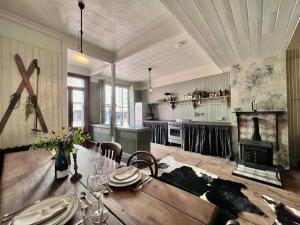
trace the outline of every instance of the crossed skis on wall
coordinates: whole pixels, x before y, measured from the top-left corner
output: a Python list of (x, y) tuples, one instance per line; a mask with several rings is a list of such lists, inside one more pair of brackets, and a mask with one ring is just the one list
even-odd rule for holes
[(42, 114), (40, 108), (38, 104), (37, 96), (34, 92), (31, 84), (29, 80), (36, 68), (38, 76), (40, 72), (40, 68), (38, 66), (38, 60), (34, 59), (31, 63), (27, 71), (26, 70), (23, 62), (21, 58), (17, 53), (15, 56), (15, 61), (22, 78), (22, 80), (18, 87), (16, 91), (12, 96), (9, 104), (0, 122), (0, 136), (12, 112), (15, 108), (19, 101), (22, 93), (25, 87), (27, 89), (31, 103), (35, 106), (34, 107), (36, 115), (35, 131), (37, 131), (37, 120), (38, 120), (41, 126), (43, 133), (47, 133), (48, 131), (47, 127)]

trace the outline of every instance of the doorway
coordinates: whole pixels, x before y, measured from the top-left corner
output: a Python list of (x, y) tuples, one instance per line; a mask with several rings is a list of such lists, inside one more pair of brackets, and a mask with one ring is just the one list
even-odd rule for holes
[(90, 81), (89, 77), (71, 73), (68, 73), (68, 123), (69, 127), (78, 128), (78, 127), (82, 128), (86, 131), (88, 131), (89, 115), (89, 81)]

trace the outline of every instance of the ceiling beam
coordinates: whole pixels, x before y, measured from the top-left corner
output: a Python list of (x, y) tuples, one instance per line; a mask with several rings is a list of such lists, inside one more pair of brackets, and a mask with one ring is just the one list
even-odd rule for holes
[(135, 54), (149, 47), (162, 41), (167, 40), (185, 31), (183, 29), (174, 17), (167, 13), (162, 16), (155, 21), (150, 25), (130, 39), (127, 43), (121, 47), (119, 51), (116, 52), (115, 58), (115, 62), (118, 62)]
[[(66, 34), (61, 33), (41, 25), (35, 23), (24, 18), (8, 12), (4, 10), (0, 9), (0, 18), (26, 27), (41, 33), (45, 34), (63, 41), (64, 42), (63, 47), (68, 49), (68, 48), (73, 50), (78, 51), (78, 41), (77, 37), (76, 37)], [(84, 53), (87, 55), (100, 60), (110, 63), (112, 63), (114, 59), (114, 53), (98, 46), (96, 46), (92, 44), (85, 41), (84, 42), (83, 44), (84, 48)]]

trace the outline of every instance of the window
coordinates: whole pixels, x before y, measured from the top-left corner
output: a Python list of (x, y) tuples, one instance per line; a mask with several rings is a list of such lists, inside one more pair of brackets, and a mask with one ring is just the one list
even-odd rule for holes
[(84, 127), (85, 123), (86, 106), (85, 101), (86, 96), (87, 92), (86, 82), (86, 78), (82, 78), (79, 76), (68, 76), (68, 81), (67, 79), (68, 87), (68, 92), (69, 114), (69, 126), (72, 127)]
[[(125, 125), (125, 126), (129, 124), (129, 117), (128, 98), (128, 88), (124, 87), (121, 87), (117, 86), (116, 89), (116, 124), (119, 125)], [(108, 124), (110, 123), (111, 113), (111, 94), (112, 90), (110, 85), (105, 85), (105, 123)]]

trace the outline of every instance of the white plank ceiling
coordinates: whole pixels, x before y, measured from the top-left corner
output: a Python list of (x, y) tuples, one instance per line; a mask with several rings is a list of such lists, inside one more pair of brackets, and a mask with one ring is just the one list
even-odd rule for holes
[[(170, 14), (159, 0), (86, 0), (86, 7), (83, 12), (83, 17), (84, 39), (98, 46), (100, 46), (108, 50), (115, 51), (121, 48), (124, 44), (128, 43), (133, 36), (142, 31), (148, 26), (154, 23), (166, 14)], [(34, 22), (63, 33), (67, 33), (76, 37), (80, 28), (80, 11), (77, 4), (77, 0), (0, 0), (0, 8)]]
[[(172, 81), (172, 74), (191, 69), (197, 68), (202, 71), (202, 75), (210, 75), (222, 72), (207, 55), (205, 51), (185, 32), (184, 32), (176, 36), (165, 41), (160, 42), (148, 48), (142, 50), (135, 54), (120, 61), (116, 65), (116, 74), (118, 79), (126, 79), (127, 81), (138, 82), (148, 80), (148, 67), (152, 67), (151, 78), (154, 80), (165, 76), (170, 78)], [(185, 43), (181, 48), (176, 48), (175, 44), (182, 41)], [(109, 68), (102, 72), (105, 75), (110, 76), (110, 70)], [(196, 70), (194, 74), (194, 78), (201, 76)], [(186, 80), (184, 76), (181, 80)], [(204, 68), (209, 68), (209, 70), (205, 70)]]
[[(285, 51), (298, 22), (300, 14), (300, 0), (108, 0), (87, 0), (84, 12), (84, 40), (98, 46), (114, 52), (117, 66), (117, 77), (128, 81), (139, 82), (148, 80), (147, 67), (153, 66), (152, 79), (158, 83), (174, 79), (178, 82), (224, 71), (228, 71), (232, 65), (281, 54)], [(0, 8), (29, 20), (57, 31), (77, 37), (80, 21), (80, 15), (76, 0), (0, 0)], [(87, 66), (92, 75), (99, 74), (110, 75), (109, 66), (100, 61), (92, 60), (92, 65)], [(186, 45), (179, 49), (173, 46), (179, 41), (186, 41)]]
[(192, 37), (199, 43), (218, 66), (223, 70), (227, 70), (232, 65), (251, 60), (255, 60), (271, 56), (280, 55), (285, 51), (299, 20), (300, 12), (300, 4), (299, 0), (160, 0), (178, 20)]

